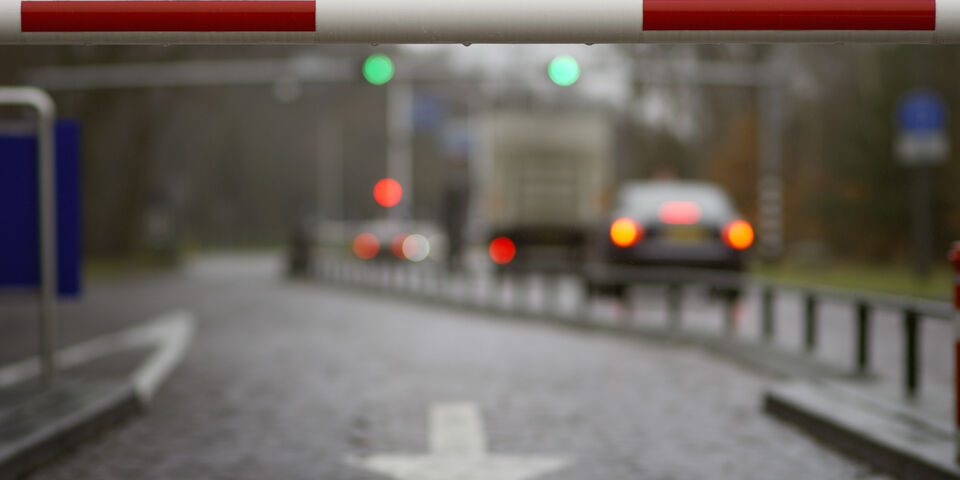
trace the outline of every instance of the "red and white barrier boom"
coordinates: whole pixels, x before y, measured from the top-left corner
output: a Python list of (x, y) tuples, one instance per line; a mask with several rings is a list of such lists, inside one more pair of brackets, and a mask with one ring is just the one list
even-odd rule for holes
[(955, 43), (960, 39), (960, 0), (606, 0), (599, 2), (580, 0), (99, 0), (0, 0), (0, 44), (122, 44), (145, 43), (182, 44), (213, 43), (574, 43), (711, 42), (854, 42)]
[(948, 255), (949, 260), (953, 269), (954, 293), (954, 323), (955, 345), (955, 382), (956, 386), (955, 399), (956, 403), (955, 407), (956, 425), (956, 444), (955, 451), (958, 463), (960, 460), (960, 242), (954, 242)]

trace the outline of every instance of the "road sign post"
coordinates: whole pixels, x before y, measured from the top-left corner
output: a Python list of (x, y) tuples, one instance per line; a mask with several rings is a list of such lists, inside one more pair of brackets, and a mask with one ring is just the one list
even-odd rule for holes
[(897, 115), (900, 131), (895, 145), (896, 153), (900, 163), (911, 170), (911, 234), (915, 269), (918, 276), (928, 277), (932, 267), (931, 251), (933, 250), (933, 223), (931, 202), (933, 186), (931, 168), (944, 163), (949, 153), (949, 143), (945, 130), (948, 118), (947, 107), (937, 94), (924, 90), (917, 90), (909, 93), (901, 100)]
[(56, 217), (55, 190), (55, 145), (54, 130), (55, 106), (51, 98), (44, 91), (31, 87), (0, 87), (0, 105), (17, 105), (29, 107), (37, 111), (37, 148), (38, 156), (37, 167), (39, 219), (38, 226), (40, 278), (39, 293), (39, 354), (42, 376), (48, 382), (52, 380), (56, 367), (57, 324), (56, 293), (58, 284), (57, 271)]

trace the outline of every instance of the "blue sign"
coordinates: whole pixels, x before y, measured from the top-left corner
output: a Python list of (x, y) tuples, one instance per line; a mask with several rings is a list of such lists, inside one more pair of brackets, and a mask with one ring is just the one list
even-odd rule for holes
[(921, 133), (938, 131), (946, 126), (948, 119), (948, 111), (946, 105), (936, 93), (925, 90), (917, 90), (907, 94), (900, 102), (898, 113), (898, 122), (901, 129), (911, 133)]
[(444, 110), (443, 105), (440, 99), (432, 95), (420, 94), (415, 97), (412, 114), (414, 129), (422, 131), (432, 131), (437, 129), (442, 122), (444, 115)]
[[(0, 132), (0, 288), (37, 288), (39, 284), (39, 263), (37, 138), (32, 132)], [(81, 290), (81, 253), (80, 136), (78, 124), (72, 121), (59, 121), (55, 127), (56, 141), (56, 197), (57, 219), (58, 290), (61, 295), (78, 295)]]

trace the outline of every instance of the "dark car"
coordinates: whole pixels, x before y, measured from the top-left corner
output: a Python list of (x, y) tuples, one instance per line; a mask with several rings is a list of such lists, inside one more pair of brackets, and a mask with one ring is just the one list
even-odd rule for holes
[(753, 228), (740, 215), (727, 194), (717, 186), (704, 182), (682, 181), (648, 181), (627, 183), (621, 187), (614, 207), (604, 227), (595, 235), (591, 261), (586, 275), (592, 289), (622, 294), (627, 284), (640, 280), (645, 267), (682, 267), (692, 269), (713, 269), (738, 272), (743, 269), (745, 252), (754, 241)]
[(420, 222), (384, 219), (359, 223), (351, 227), (354, 232), (351, 247), (355, 257), (363, 260), (400, 261), (420, 262), (426, 260), (443, 261), (446, 249), (446, 238), (438, 226), (430, 222)]

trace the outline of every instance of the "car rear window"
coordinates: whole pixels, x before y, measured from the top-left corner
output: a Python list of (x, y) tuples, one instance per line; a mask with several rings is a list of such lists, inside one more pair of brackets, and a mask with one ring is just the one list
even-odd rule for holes
[(729, 198), (723, 191), (716, 187), (708, 184), (694, 184), (667, 182), (652, 184), (648, 183), (628, 185), (621, 189), (617, 202), (619, 212), (642, 218), (647, 217), (656, 217), (661, 206), (668, 202), (692, 202), (699, 206), (702, 219), (725, 219), (736, 214), (735, 210)]

